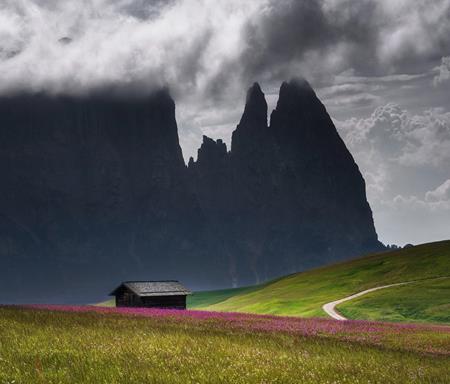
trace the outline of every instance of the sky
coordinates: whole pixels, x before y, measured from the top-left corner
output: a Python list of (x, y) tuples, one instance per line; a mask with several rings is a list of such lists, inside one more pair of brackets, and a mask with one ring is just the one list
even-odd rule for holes
[(380, 240), (389, 244), (419, 243), (450, 238), (450, 0), (124, 0), (0, 0), (0, 95), (21, 91), (84, 94), (104, 85), (144, 93), (167, 85), (176, 101), (180, 140), (185, 159), (195, 155), (204, 134), (229, 141), (243, 111), (246, 89), (255, 81), (260, 83), (266, 95), (270, 110), (275, 107), (281, 81), (302, 75), (310, 82), (327, 108), (340, 134), (355, 158), (366, 181), (367, 192)]

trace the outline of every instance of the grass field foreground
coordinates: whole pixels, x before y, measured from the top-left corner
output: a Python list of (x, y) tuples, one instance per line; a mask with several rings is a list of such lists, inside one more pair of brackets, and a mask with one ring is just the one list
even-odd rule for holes
[(50, 307), (28, 308), (0, 307), (0, 383), (44, 383), (48, 384), (85, 383), (276, 383), (448, 383), (450, 379), (450, 327), (363, 322), (343, 322), (321, 319), (306, 319), (224, 313), (81, 307)]

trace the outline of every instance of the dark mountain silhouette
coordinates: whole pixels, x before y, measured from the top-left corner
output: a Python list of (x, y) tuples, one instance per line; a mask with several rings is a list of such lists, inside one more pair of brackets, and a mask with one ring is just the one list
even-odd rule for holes
[(199, 201), (211, 226), (222, 239), (227, 239), (225, 253), (231, 257), (235, 281), (262, 281), (279, 274), (298, 271), (311, 266), (345, 258), (382, 248), (377, 238), (370, 208), (366, 198), (364, 181), (355, 162), (339, 136), (325, 108), (307, 82), (303, 80), (294, 80), (281, 86), (278, 104), (271, 116), (270, 126), (267, 125), (267, 105), (263, 94), (258, 84), (253, 85), (248, 92), (246, 106), (241, 121), (233, 133), (231, 151), (227, 154), (222, 142), (205, 138), (196, 163), (190, 161), (189, 168), (192, 173), (190, 179), (194, 181)]
[(146, 277), (145, 271), (169, 271), (163, 277), (171, 278), (170, 267), (188, 262), (183, 247), (189, 247), (189, 237), (196, 224), (196, 199), (188, 193), (186, 169), (179, 144), (175, 116), (175, 104), (165, 90), (146, 98), (119, 98), (100, 94), (83, 98), (45, 96), (47, 95), (4, 97), (0, 101), (0, 170), (2, 185), (0, 192), (0, 243), (2, 302), (13, 297), (23, 300), (62, 300), (67, 297), (78, 299), (107, 288), (119, 279)]
[(196, 288), (250, 284), (282, 274), (380, 249), (365, 191), (365, 184), (356, 164), (340, 138), (324, 107), (306, 81), (298, 80), (282, 84), (277, 107), (267, 125), (267, 103), (257, 83), (249, 91), (243, 116), (233, 135), (230, 153), (222, 141), (205, 137), (196, 161), (190, 160), (186, 168), (179, 145), (174, 103), (167, 91), (161, 91), (147, 97), (119, 96), (103, 93), (80, 97), (52, 96), (43, 94), (3, 96), (0, 100), (0, 173), (2, 184), (0, 191), (0, 301), (84, 301), (105, 293), (119, 280), (177, 278)]

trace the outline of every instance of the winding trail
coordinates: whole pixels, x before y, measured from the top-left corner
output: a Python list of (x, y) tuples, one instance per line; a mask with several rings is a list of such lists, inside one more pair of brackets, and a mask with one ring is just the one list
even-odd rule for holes
[(322, 306), (322, 309), (331, 317), (337, 320), (344, 321), (348, 319), (340, 314), (336, 309), (336, 305), (338, 305), (342, 303), (364, 295), (368, 293), (387, 288), (409, 284), (421, 281), (429, 280), (442, 279), (449, 278), (449, 276), (439, 276), (441, 277), (429, 278), (431, 279), (416, 280), (398, 283), (391, 284), (377, 287), (365, 290), (338, 300), (327, 303)]
[(343, 316), (335, 309), (336, 305), (340, 304), (353, 299), (364, 295), (368, 293), (387, 288), (391, 287), (404, 285), (409, 284), (415, 281), (410, 281), (408, 282), (404, 282), (386, 285), (373, 288), (365, 290), (344, 298), (324, 304), (322, 308), (329, 316), (337, 320), (344, 321), (348, 319)]

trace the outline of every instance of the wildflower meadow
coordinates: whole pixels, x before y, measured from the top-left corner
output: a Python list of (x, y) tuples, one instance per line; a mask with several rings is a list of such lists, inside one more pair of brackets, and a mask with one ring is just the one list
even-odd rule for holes
[(247, 314), (129, 308), (105, 308), (85, 306), (46, 306), (0, 307), (0, 383), (193, 383), (450, 383), (450, 327), (446, 326), (358, 321), (343, 322), (316, 318), (304, 319), (300, 318)]

